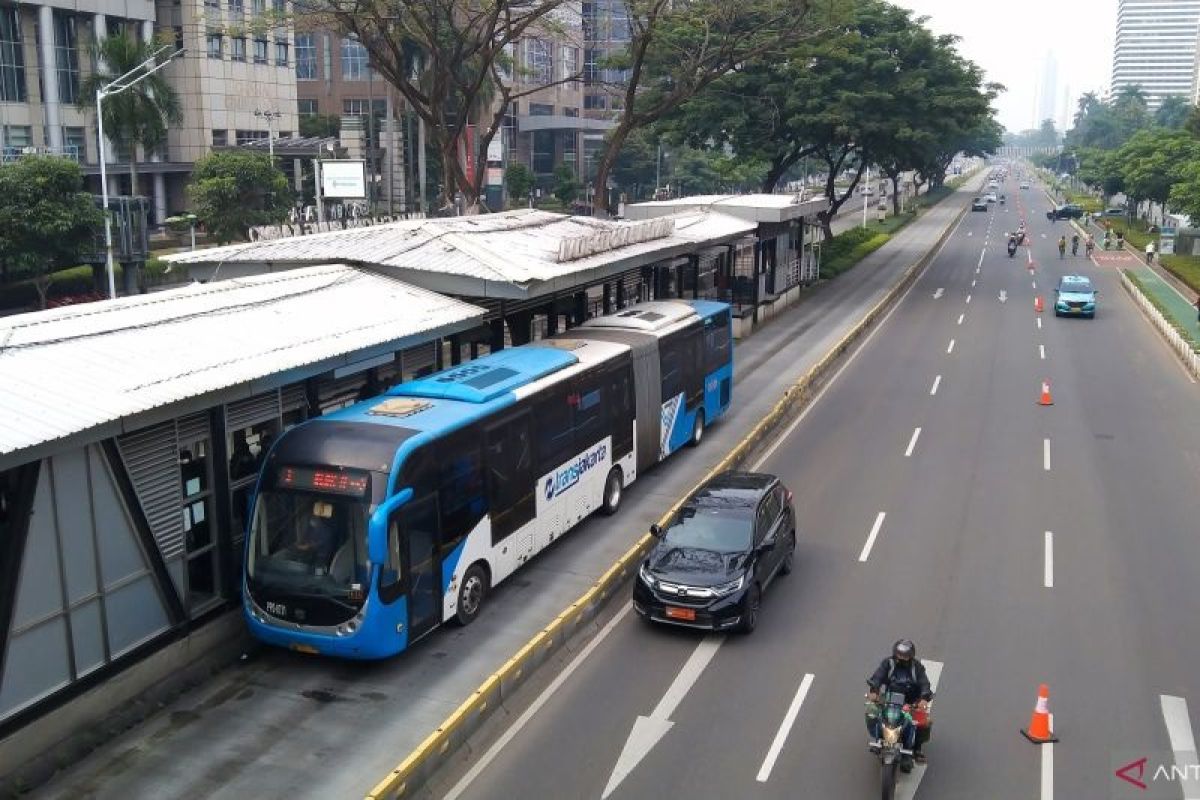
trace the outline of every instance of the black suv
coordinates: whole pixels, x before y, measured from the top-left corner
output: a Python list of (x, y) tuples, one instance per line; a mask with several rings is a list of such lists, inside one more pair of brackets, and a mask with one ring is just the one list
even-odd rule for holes
[(665, 529), (650, 528), (657, 540), (641, 566), (633, 591), (634, 610), (647, 620), (712, 630), (735, 628), (747, 633), (755, 630), (763, 591), (777, 575), (791, 573), (796, 543), (795, 514), (791, 494), (773, 474), (727, 472), (714, 477), (687, 500)]
[(1082, 207), (1076, 204), (1063, 204), (1047, 212), (1047, 219), (1051, 221), (1062, 219), (1078, 219), (1082, 217), (1084, 213)]

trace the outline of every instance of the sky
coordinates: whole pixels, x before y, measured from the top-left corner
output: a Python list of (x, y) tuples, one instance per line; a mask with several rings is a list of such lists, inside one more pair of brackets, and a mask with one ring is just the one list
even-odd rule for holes
[(961, 54), (984, 69), (988, 81), (1001, 83), (1007, 88), (994, 103), (1000, 123), (1009, 130), (1020, 131), (1037, 126), (1035, 103), (1039, 95), (1046, 53), (1053, 51), (1057, 66), (1057, 108), (1062, 106), (1062, 92), (1069, 87), (1071, 115), (1077, 98), (1087, 91), (1106, 92), (1110, 80), (1118, 0), (1003, 0), (985, 3), (978, 0), (891, 0), (895, 4), (929, 18), (926, 24), (935, 34), (953, 33), (961, 38), (958, 47)]

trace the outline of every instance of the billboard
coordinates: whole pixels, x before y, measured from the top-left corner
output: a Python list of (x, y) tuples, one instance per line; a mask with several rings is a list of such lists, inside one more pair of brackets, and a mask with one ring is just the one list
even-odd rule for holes
[(364, 160), (324, 160), (319, 162), (321, 166), (321, 190), (324, 197), (329, 199), (348, 198), (366, 198), (365, 164)]

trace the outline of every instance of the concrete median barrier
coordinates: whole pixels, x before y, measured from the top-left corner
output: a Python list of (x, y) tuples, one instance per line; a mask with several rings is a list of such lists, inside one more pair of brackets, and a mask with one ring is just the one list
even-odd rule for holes
[[(539, 666), (596, 617), (608, 601), (628, 584), (653, 540), (647, 532), (596, 580), (594, 584), (480, 685), (444, 722), (366, 795), (367, 800), (398, 800), (414, 796), (425, 782), (453, 755), (456, 749), (479, 728), (480, 724), (515, 692)], [(909, 289), (949, 237), (969, 207), (964, 203), (926, 253), (905, 269), (900, 280), (815, 365), (787, 389), (771, 410), (689, 491), (676, 500), (658, 522), (664, 526), (689, 494), (716, 474), (745, 464), (764, 440), (806, 406), (850, 350)]]

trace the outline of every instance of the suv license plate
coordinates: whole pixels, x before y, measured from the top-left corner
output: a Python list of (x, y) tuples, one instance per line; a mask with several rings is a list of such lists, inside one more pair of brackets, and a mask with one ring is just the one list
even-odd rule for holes
[(673, 607), (667, 606), (665, 609), (665, 614), (668, 618), (686, 621), (695, 621), (695, 609)]

